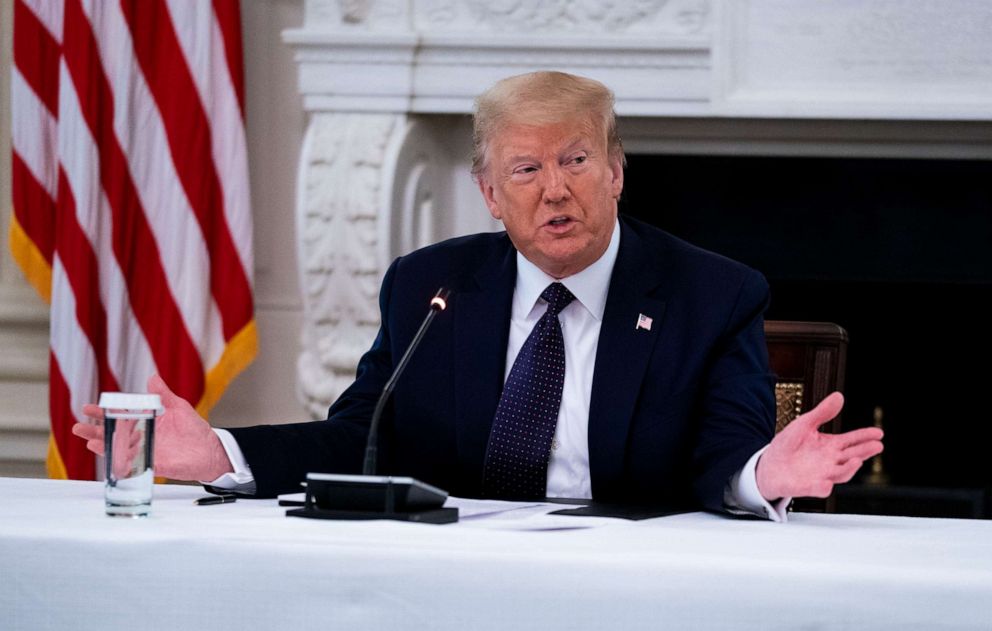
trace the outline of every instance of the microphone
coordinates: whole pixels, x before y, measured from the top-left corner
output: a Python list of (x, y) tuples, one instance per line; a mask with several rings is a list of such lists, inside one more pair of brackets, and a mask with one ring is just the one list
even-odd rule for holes
[(386, 404), (403, 372), (435, 317), (446, 308), (451, 291), (442, 286), (430, 301), (429, 311), (383, 389), (371, 416), (362, 475), (307, 473), (305, 501), (302, 508), (287, 510), (286, 515), (312, 518), (357, 520), (370, 519), (385, 519), (440, 524), (458, 521), (458, 508), (442, 508), (448, 495), (446, 491), (409, 477), (376, 476), (379, 423)]
[(363, 467), (363, 476), (375, 475), (376, 469), (378, 438), (378, 428), (381, 416), (387, 401), (393, 391), (400, 376), (404, 371), (409, 361), (436, 315), (445, 309), (451, 292), (442, 286), (431, 300), (429, 311), (406, 351), (400, 360), (386, 384), (381, 395), (378, 400), (371, 419)]

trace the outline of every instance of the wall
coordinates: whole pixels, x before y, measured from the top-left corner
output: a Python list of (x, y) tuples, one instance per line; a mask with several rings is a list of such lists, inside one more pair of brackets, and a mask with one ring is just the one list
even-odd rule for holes
[[(249, 0), (242, 3), (249, 162), (254, 225), (256, 315), (260, 339), (259, 358), (233, 383), (211, 414), (211, 423), (220, 426), (235, 426), (269, 421), (288, 422), (308, 419), (295, 393), (295, 363), (298, 352), (301, 311), (295, 252), (294, 212), (296, 189), (296, 168), (305, 122), (296, 81), (297, 73), (290, 50), (281, 40), (281, 31), (302, 24), (303, 0)], [(0, 108), (0, 218), (4, 244), (0, 251), (0, 417), (0, 475), (43, 476), (47, 434), (47, 306), (24, 281), (6, 246), (11, 203), (10, 182), (10, 87), (12, 0), (0, 0)]]

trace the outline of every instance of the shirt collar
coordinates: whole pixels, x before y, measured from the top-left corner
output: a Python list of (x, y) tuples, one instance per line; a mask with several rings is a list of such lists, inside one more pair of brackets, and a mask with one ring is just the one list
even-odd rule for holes
[[(615, 225), (608, 247), (600, 258), (583, 270), (571, 276), (561, 279), (562, 283), (597, 320), (602, 320), (613, 269), (619, 252), (620, 230), (618, 220)], [(517, 275), (513, 301), (513, 318), (522, 318), (531, 312), (544, 289), (556, 279), (548, 275), (527, 259), (518, 251), (516, 255), (517, 263)]]

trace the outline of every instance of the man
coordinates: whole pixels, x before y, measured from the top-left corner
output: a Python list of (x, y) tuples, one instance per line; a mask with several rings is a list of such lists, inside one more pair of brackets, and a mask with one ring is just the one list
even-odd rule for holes
[[(382, 327), (358, 367), (356, 380), (331, 408), (326, 422), (213, 431), (156, 376), (149, 381), (149, 391), (161, 393), (166, 410), (157, 427), (156, 470), (160, 476), (204, 481), (264, 497), (296, 490), (308, 471), (360, 472), (370, 415), (388, 377), (416, 331), (434, 291), (442, 285), (454, 290), (450, 307), (438, 316), (395, 391), (381, 431), (381, 472), (415, 476), (458, 495), (497, 497), (557, 496), (689, 506), (782, 519), (789, 496), (828, 496), (833, 484), (850, 480), (863, 461), (881, 451), (881, 431), (871, 428), (831, 437), (816, 430), (840, 411), (843, 397), (835, 393), (774, 438), (773, 380), (768, 373), (762, 318), (768, 299), (767, 284), (758, 272), (687, 244), (644, 224), (617, 217), (617, 202), (623, 187), (623, 152), (615, 126), (612, 92), (598, 82), (557, 72), (538, 72), (501, 80), (476, 101), (473, 172), (491, 215), (503, 222), (506, 232), (453, 239), (397, 259), (384, 276), (380, 297)], [(103, 448), (99, 428), (79, 423), (74, 429), (97, 453)], [(90, 404), (83, 413), (98, 418), (101, 411)]]

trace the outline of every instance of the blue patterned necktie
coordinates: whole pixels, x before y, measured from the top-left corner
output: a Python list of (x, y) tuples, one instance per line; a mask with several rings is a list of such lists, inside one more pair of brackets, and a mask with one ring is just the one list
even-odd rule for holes
[(562, 331), (558, 315), (574, 298), (570, 291), (558, 281), (549, 285), (540, 295), (548, 304), (547, 310), (537, 323), (517, 355), (503, 389), (490, 435), (484, 471), (484, 491), (486, 496), (498, 498), (543, 498), (546, 494), (547, 469), (562, 396), (565, 370), (565, 355)]

